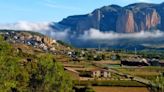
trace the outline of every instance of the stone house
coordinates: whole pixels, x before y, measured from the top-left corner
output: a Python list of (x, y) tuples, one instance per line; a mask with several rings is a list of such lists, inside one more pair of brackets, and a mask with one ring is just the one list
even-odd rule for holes
[(95, 78), (103, 78), (101, 77), (106, 78), (112, 77), (111, 76), (111, 72), (107, 70), (103, 69), (96, 69), (89, 71), (91, 72), (91, 76)]
[(101, 76), (105, 78), (107, 78), (111, 77), (111, 72), (107, 70), (103, 69), (102, 71), (101, 69)]
[(101, 70), (97, 69), (89, 71), (91, 72), (91, 76), (95, 78), (97, 78), (101, 77)]

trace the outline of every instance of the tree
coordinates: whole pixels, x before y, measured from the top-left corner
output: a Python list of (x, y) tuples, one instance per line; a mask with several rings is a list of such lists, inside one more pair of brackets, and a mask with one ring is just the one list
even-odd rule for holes
[(121, 58), (119, 54), (116, 54), (116, 59), (118, 60), (122, 59)]
[(102, 59), (105, 60), (106, 59), (106, 55), (104, 54), (102, 54)]
[(23, 61), (28, 58), (20, 56), (19, 57), (19, 53), (15, 53), (14, 50), (11, 45), (6, 42), (0, 37), (0, 81), (0, 92), (68, 92), (72, 91), (72, 82), (69, 75), (65, 73), (64, 68), (54, 59), (52, 55), (48, 54), (46, 54), (35, 56), (35, 58), (31, 58), (33, 59), (28, 61), (29, 60)]
[(91, 86), (87, 86), (86, 88), (85, 86), (85, 92), (95, 92), (93, 88)]
[(95, 57), (94, 60), (98, 61), (102, 60), (102, 57), (99, 55)]
[[(36, 67), (33, 72), (32, 70), (31, 72), (30, 83), (29, 87), (30, 85), (30, 91), (37, 92), (50, 92), (48, 91), (57, 92), (70, 92), (72, 89), (72, 82), (70, 81), (70, 77), (65, 73), (63, 67), (53, 59), (51, 55), (46, 55), (39, 57), (39, 62), (36, 62), (32, 64)], [(33, 63), (29, 64), (30, 65)]]
[[(0, 90), (3, 92), (7, 92), (13, 90), (18, 90), (14, 88), (18, 87), (17, 86), (21, 84), (22, 83), (17, 80), (18, 76), (18, 75), (22, 73), (22, 69), (21, 68), (23, 67), (19, 67), (20, 61), (19, 61), (20, 59), (18, 57), (12, 56), (14, 53), (12, 48), (8, 43), (4, 41), (2, 37), (0, 35), (0, 75), (1, 73), (0, 80)], [(25, 91), (23, 87), (27, 87), (24, 85), (25, 86), (21, 85), (23, 86), (19, 87), (19, 89), (23, 88), (22, 91)], [(22, 80), (24, 80), (23, 78)], [(24, 77), (25, 79), (25, 76)]]

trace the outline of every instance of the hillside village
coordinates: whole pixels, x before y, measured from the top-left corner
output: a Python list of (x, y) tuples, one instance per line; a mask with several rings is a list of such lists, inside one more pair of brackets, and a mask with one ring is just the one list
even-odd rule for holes
[(28, 46), (32, 46), (31, 47), (43, 50), (45, 52), (49, 52), (53, 54), (59, 54), (68, 55), (68, 56), (72, 55), (73, 51), (73, 49), (72, 49), (68, 46), (64, 46), (61, 41), (56, 41), (56, 40), (44, 35), (37, 33), (33, 32), (29, 32), (23, 31), (25, 32), (17, 31), (9, 31), (5, 32), (4, 31), (0, 32), (0, 34), (4, 35), (3, 36), (6, 41), (12, 44), (24, 44)]
[(56, 41), (57, 40), (54, 40), (48, 37), (44, 36), (33, 35), (29, 33), (25, 32), (17, 32), (11, 31), (13, 32), (7, 32), (2, 35), (4, 35), (4, 39), (9, 42), (12, 43), (20, 43), (24, 44), (38, 48), (43, 49), (44, 51), (48, 51), (47, 50), (54, 52), (52, 51), (55, 51), (55, 47), (54, 49), (53, 44), (57, 44)]

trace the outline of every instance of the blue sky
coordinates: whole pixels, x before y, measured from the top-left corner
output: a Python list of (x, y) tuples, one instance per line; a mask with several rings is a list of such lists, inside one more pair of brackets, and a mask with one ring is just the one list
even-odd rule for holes
[(94, 9), (99, 8), (106, 5), (117, 4), (121, 6), (124, 6), (132, 3), (139, 2), (145, 2), (156, 3), (160, 3), (164, 1), (162, 0), (0, 0), (0, 23), (11, 23), (21, 21), (40, 22), (48, 22), (55, 21), (55, 22), (59, 21), (68, 16), (71, 15), (85, 14), (93, 11)]

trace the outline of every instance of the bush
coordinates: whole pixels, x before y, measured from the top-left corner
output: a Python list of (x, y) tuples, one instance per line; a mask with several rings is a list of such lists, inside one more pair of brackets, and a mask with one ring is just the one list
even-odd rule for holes
[(86, 88), (85, 86), (85, 92), (95, 92), (93, 88), (91, 86), (87, 86)]

